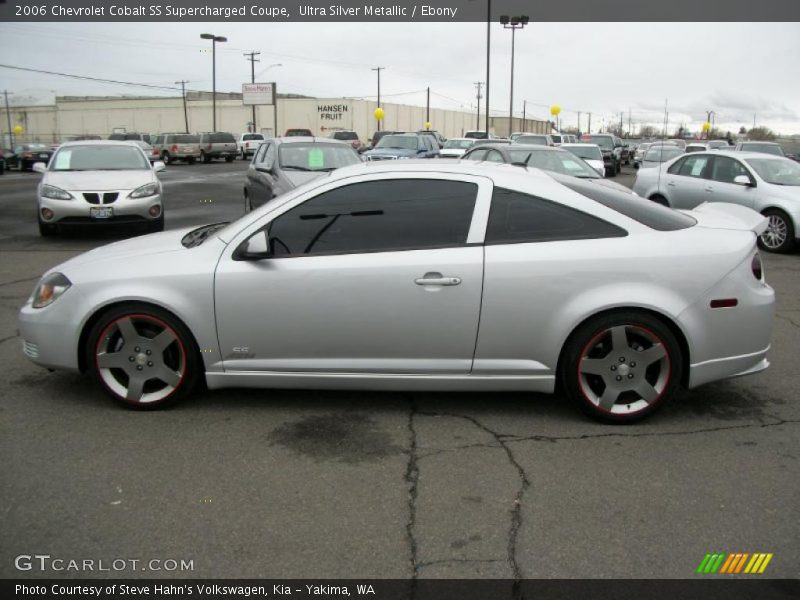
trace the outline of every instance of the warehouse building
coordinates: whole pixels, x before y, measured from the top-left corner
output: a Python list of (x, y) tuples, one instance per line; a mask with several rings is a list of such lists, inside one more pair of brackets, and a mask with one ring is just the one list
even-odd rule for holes
[[(188, 92), (185, 103), (182, 97), (120, 96), (108, 97), (86, 96), (57, 96), (53, 105), (10, 106), (12, 130), (22, 128), (16, 142), (60, 143), (78, 136), (98, 135), (104, 138), (112, 133), (123, 132), (152, 133), (212, 131), (212, 97), (208, 92)], [(281, 134), (288, 128), (308, 128), (316, 135), (325, 137), (337, 130), (356, 130), (361, 140), (367, 140), (378, 127), (373, 113), (378, 104), (374, 101), (346, 98), (315, 98), (278, 94), (276, 112), (272, 105), (255, 106), (255, 130), (271, 136), (276, 129)], [(253, 130), (253, 107), (243, 105), (241, 93), (216, 93), (217, 130), (236, 134)], [(385, 114), (381, 126), (382, 130), (415, 131), (425, 128), (426, 107), (389, 103), (381, 103)], [(431, 108), (429, 118), (433, 128), (447, 137), (459, 137), (469, 130), (476, 129), (477, 117), (475, 112)], [(512, 131), (550, 133), (551, 122), (533, 119), (514, 119)], [(509, 135), (508, 117), (491, 117), (490, 130), (498, 136)], [(6, 110), (3, 106), (0, 110), (0, 129), (7, 144), (8, 139)], [(484, 118), (481, 114), (480, 129), (484, 128)]]

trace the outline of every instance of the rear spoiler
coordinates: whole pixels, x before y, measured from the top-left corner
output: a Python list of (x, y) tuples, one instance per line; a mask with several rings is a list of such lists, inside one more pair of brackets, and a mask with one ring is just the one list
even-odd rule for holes
[(724, 202), (704, 202), (691, 210), (681, 211), (697, 219), (700, 227), (705, 227), (721, 229), (750, 230), (760, 235), (767, 229), (768, 219), (756, 211), (741, 205)]

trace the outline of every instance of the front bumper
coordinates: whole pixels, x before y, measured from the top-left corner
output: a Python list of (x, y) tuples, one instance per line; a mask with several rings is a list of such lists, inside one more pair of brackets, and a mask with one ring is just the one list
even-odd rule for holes
[(31, 361), (40, 366), (55, 369), (78, 371), (78, 342), (83, 315), (78, 313), (78, 308), (81, 304), (81, 296), (73, 286), (49, 306), (39, 309), (34, 309), (29, 300), (20, 310), (18, 317), (19, 330), (23, 352)]
[[(59, 200), (38, 196), (38, 217), (44, 223), (59, 224), (80, 223), (84, 222), (94, 224), (111, 223), (116, 222), (151, 221), (159, 218), (163, 212), (162, 194), (158, 194), (148, 197), (135, 199), (127, 198), (132, 190), (120, 191), (118, 197), (114, 202), (107, 204), (96, 204), (90, 203), (84, 199), (83, 192), (69, 190), (69, 194), (73, 195), (73, 200)], [(114, 215), (110, 218), (92, 218), (90, 208), (111, 207)], [(45, 220), (42, 216), (42, 211), (46, 207), (54, 212), (53, 218)], [(149, 209), (154, 206), (160, 206), (161, 210), (157, 216), (150, 216)], [(101, 197), (104, 192), (100, 192)]]

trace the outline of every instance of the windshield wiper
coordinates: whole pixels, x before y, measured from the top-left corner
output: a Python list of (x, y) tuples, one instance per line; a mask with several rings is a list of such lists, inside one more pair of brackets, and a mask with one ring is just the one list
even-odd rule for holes
[(308, 171), (312, 171), (312, 169), (306, 167), (295, 165), (282, 165), (281, 168), (285, 170), (289, 170)]

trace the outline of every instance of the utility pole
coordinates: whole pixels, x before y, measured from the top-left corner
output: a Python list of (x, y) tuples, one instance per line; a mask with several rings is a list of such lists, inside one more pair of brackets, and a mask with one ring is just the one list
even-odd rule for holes
[[(261, 60), (254, 58), (260, 54), (260, 52), (251, 51), (250, 53), (244, 53), (243, 55), (247, 60), (251, 62), (251, 83), (255, 84), (255, 63)], [(257, 132), (256, 121), (256, 107), (254, 104), (252, 107), (252, 122), (253, 132)]]
[(430, 87), (427, 87), (426, 111), (426, 123), (430, 123)]
[(592, 114), (590, 111), (588, 114), (588, 122), (587, 133), (591, 134), (591, 120)]
[(188, 115), (186, 97), (185, 88), (185, 84), (190, 82), (187, 80), (176, 81), (175, 84), (181, 84), (183, 105), (185, 125), (185, 131), (188, 135), (189, 132)]
[(581, 125), (580, 127), (581, 121), (581, 111), (577, 111), (577, 130), (580, 134), (581, 130)]
[(477, 112), (476, 129), (480, 130), (480, 102), (482, 97), (481, 92), (481, 86), (484, 84), (481, 82), (475, 82), (474, 86), (475, 85), (477, 89)]
[(491, 0), (487, 0), (487, 22), (486, 45), (486, 65), (485, 94), (485, 103), (486, 107), (485, 112), (485, 136), (487, 140), (489, 138), (490, 116), (489, 98), (490, 94), (490, 57), (491, 35), (491, 25), (492, 21), (491, 4)]
[[(385, 69), (385, 67), (379, 67), (370, 69), (377, 72), (377, 107), (381, 109), (380, 88), (380, 71)], [(381, 125), (383, 121), (379, 120), (377, 126), (377, 130), (381, 130)]]
[(621, 112), (620, 115), (620, 124), (619, 129), (620, 133), (620, 137), (622, 137), (623, 131), (623, 122), (624, 112)]
[(8, 91), (4, 90), (5, 103), (5, 107), (7, 116), (7, 121), (9, 140), (12, 151), (15, 145), (11, 123), (11, 119), (8, 97)]
[(631, 132), (631, 109), (629, 106), (628, 123), (628, 135), (630, 138)]
[(522, 127), (523, 134), (526, 130), (526, 107), (527, 101), (523, 99), (523, 106)]

